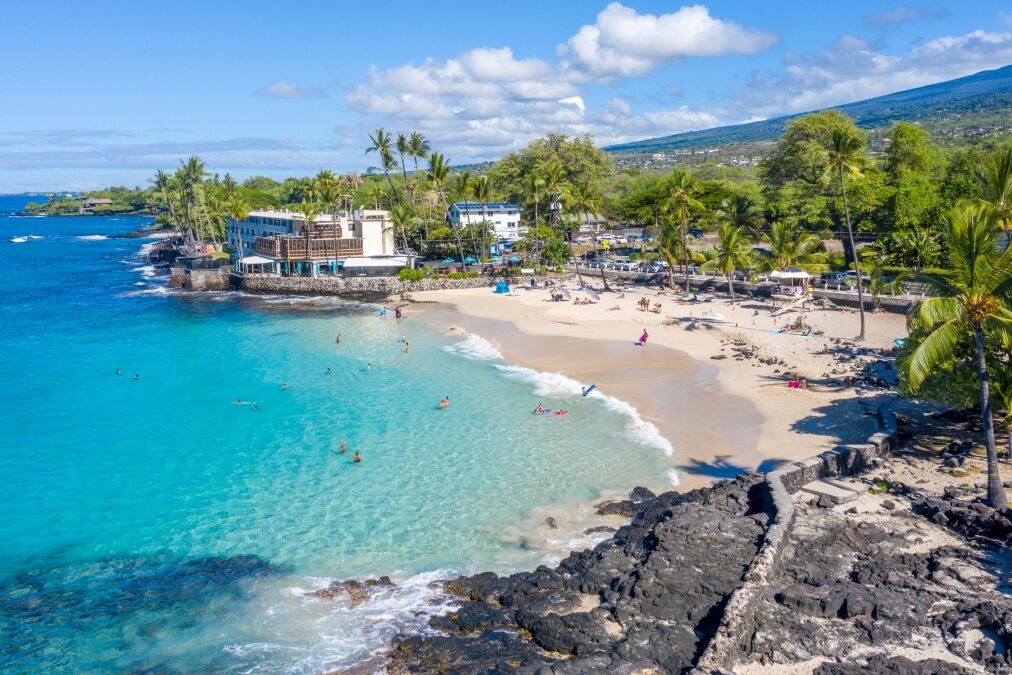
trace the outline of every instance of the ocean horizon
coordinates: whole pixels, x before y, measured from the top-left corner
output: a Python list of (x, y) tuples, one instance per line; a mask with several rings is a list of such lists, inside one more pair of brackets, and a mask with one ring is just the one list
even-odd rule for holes
[[(401, 322), (372, 305), (321, 298), (176, 293), (145, 257), (153, 239), (115, 238), (150, 221), (140, 217), (19, 217), (25, 197), (0, 197), (0, 257), (8, 282), (2, 309), (0, 419), (8, 433), (0, 443), (0, 469), (8, 479), (0, 503), (0, 531), (8, 545), (0, 563), (1, 668), (6, 672), (138, 670), (248, 672), (311, 672), (351, 665), (377, 655), (398, 631), (424, 627), (428, 616), (450, 606), (432, 581), (478, 571), (508, 572), (558, 560), (561, 551), (590, 545), (607, 535), (538, 538), (545, 512), (560, 515), (636, 486), (671, 487), (673, 439), (665, 439), (629, 405), (604, 394), (581, 398), (579, 381), (507, 363), (491, 344), (475, 336), (448, 333), (407, 312)], [(306, 595), (336, 579), (391, 576), (396, 584), (358, 607)], [(568, 415), (534, 416), (539, 401)], [(445, 395), (452, 401), (445, 411), (436, 406)]]

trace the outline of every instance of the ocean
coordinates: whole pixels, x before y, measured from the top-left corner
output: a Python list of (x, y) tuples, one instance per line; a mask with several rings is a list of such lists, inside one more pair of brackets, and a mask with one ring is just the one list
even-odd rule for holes
[[(447, 333), (414, 318), (410, 307), (401, 321), (375, 307), (328, 298), (252, 297), (227, 292), (193, 295), (174, 293), (142, 254), (153, 239), (115, 238), (147, 222), (139, 217), (17, 217), (27, 197), (0, 197), (0, 270), (4, 280), (0, 315), (0, 541), (0, 671), (11, 673), (119, 671), (309, 673), (351, 665), (381, 653), (394, 633), (423, 628), (429, 615), (452, 606), (432, 583), (436, 579), (484, 570), (506, 572), (558, 559), (558, 547), (588, 545), (595, 540), (541, 541), (536, 527), (546, 513), (557, 513), (637, 485), (670, 486), (671, 444), (629, 406), (604, 395), (581, 398), (579, 382), (509, 364), (481, 338)], [(389, 575), (396, 583), (355, 608), (345, 599), (323, 600), (306, 594), (334, 580)], [(539, 401), (568, 415), (534, 416), (531, 410)], [(452, 402), (446, 411), (436, 407), (445, 395)]]

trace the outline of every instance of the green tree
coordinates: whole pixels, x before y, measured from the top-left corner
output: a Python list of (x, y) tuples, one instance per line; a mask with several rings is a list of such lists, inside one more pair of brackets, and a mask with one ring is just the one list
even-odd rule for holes
[(408, 240), (408, 228), (415, 223), (416, 219), (415, 212), (409, 205), (401, 204), (397, 204), (390, 210), (390, 218), (392, 225), (395, 230), (400, 232), (405, 252), (410, 248)]
[[(576, 213), (582, 215), (589, 222), (590, 213), (596, 213), (600, 211), (602, 198), (598, 189), (592, 185), (589, 179), (579, 178), (571, 185), (569, 207)], [(602, 280), (605, 291), (610, 291), (606, 275), (606, 271), (604, 265), (599, 265)], [(595, 254), (598, 250), (596, 238), (592, 238)]]
[(662, 250), (672, 266), (672, 288), (673, 284), (674, 259), (670, 252), (678, 248), (683, 256), (685, 288), (686, 295), (690, 292), (690, 288), (688, 232), (691, 213), (704, 209), (703, 205), (697, 198), (699, 187), (696, 181), (683, 171), (675, 169), (668, 177), (666, 183), (666, 198), (664, 204), (664, 210), (672, 214), (673, 218), (668, 223), (677, 227), (677, 231), (672, 231), (670, 227), (662, 235)]
[(393, 141), (390, 133), (379, 127), (374, 133), (369, 135), (370, 145), (366, 148), (365, 153), (376, 152), (380, 160), (380, 168), (385, 177), (389, 187), (391, 199), (397, 194), (396, 190), (391, 179), (389, 172), (397, 166), (393, 156)]
[(999, 255), (996, 251), (998, 229), (988, 208), (980, 205), (965, 204), (947, 213), (944, 221), (947, 228), (949, 253), (944, 271), (936, 273), (922, 273), (922, 277), (934, 287), (939, 296), (923, 300), (911, 311), (910, 320), (913, 326), (923, 328), (928, 334), (905, 363), (904, 377), (914, 393), (936, 366), (953, 359), (962, 336), (969, 332), (973, 336), (982, 420), (988, 468), (987, 496), (992, 507), (1005, 512), (1007, 503), (998, 468), (986, 348), (987, 334), (995, 334), (1006, 344), (1012, 343), (1012, 255), (1008, 248)]
[(751, 257), (751, 239), (744, 228), (731, 222), (723, 222), (718, 231), (718, 242), (711, 259), (704, 263), (703, 268), (718, 270), (723, 273), (728, 281), (732, 306), (735, 302), (734, 287), (734, 272), (740, 268), (745, 269), (750, 265)]
[(825, 175), (829, 176), (834, 175), (838, 178), (843, 198), (846, 228), (850, 249), (853, 254), (859, 308), (860, 330), (856, 340), (863, 341), (865, 337), (865, 322), (862, 281), (846, 192), (846, 176), (857, 179), (864, 178), (861, 169), (866, 162), (864, 154), (864, 144), (862, 138), (844, 124), (833, 128), (829, 141), (824, 148)]
[[(446, 189), (450, 171), (449, 164), (441, 153), (434, 152), (429, 155), (429, 168), (427, 174), (427, 179), (436, 191), (442, 203), (444, 215), (448, 208), (448, 202), (446, 194)], [(456, 239), (460, 260), (464, 270), (467, 271), (459, 228), (451, 228)]]
[(431, 150), (430, 142), (419, 132), (413, 131), (408, 138), (407, 149), (407, 154), (413, 159), (414, 165), (414, 172), (412, 182), (406, 186), (410, 193), (414, 204), (418, 185), (419, 173), (418, 163), (419, 159), (427, 159)]
[(1008, 248), (1012, 243), (1010, 236), (1010, 222), (1012, 222), (1012, 146), (1008, 146), (995, 152), (978, 167), (977, 173), (983, 192), (982, 201), (986, 203), (1001, 223), (1005, 234), (1005, 247)]
[(784, 271), (792, 267), (806, 267), (811, 269), (825, 265), (827, 259), (821, 239), (812, 233), (802, 231), (798, 226), (782, 221), (777, 221), (771, 227), (769, 233), (763, 235), (763, 240), (768, 246), (772, 255), (765, 259), (764, 268), (780, 271)]

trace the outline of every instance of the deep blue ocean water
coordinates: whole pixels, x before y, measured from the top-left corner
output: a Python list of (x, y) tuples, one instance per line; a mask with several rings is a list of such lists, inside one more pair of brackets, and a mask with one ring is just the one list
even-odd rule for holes
[[(377, 653), (397, 630), (420, 626), (446, 602), (428, 583), (447, 574), (534, 566), (552, 554), (528, 543), (530, 524), (544, 507), (578, 504), (638, 484), (662, 486), (671, 465), (655, 433), (615, 400), (580, 398), (578, 383), (507, 364), (481, 339), (445, 334), (414, 320), (379, 316), (376, 308), (320, 298), (251, 298), (232, 293), (185, 295), (172, 293), (138, 252), (154, 240), (114, 238), (145, 223), (145, 218), (17, 217), (26, 198), (0, 197), (0, 428), (0, 542), (0, 671), (316, 672), (354, 663)], [(352, 610), (346, 601), (324, 601), (304, 595), (331, 580), (382, 574), (392, 575), (399, 586)], [(563, 418), (537, 418), (530, 411), (537, 401), (571, 411)], [(444, 394), (452, 398), (449, 410), (435, 407)], [(365, 458), (356, 466), (348, 456), (356, 450)]]

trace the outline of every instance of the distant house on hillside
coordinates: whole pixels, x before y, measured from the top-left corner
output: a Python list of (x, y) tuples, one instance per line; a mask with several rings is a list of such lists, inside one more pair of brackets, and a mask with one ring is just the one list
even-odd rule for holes
[(520, 206), (516, 204), (492, 202), (488, 203), (468, 202), (457, 202), (449, 206), (446, 218), (449, 224), (456, 228), (487, 222), (493, 229), (497, 237), (504, 239), (513, 240), (520, 238)]
[(96, 207), (103, 206), (110, 206), (114, 203), (112, 199), (102, 198), (86, 198), (82, 204), (80, 211), (82, 214), (93, 213)]

